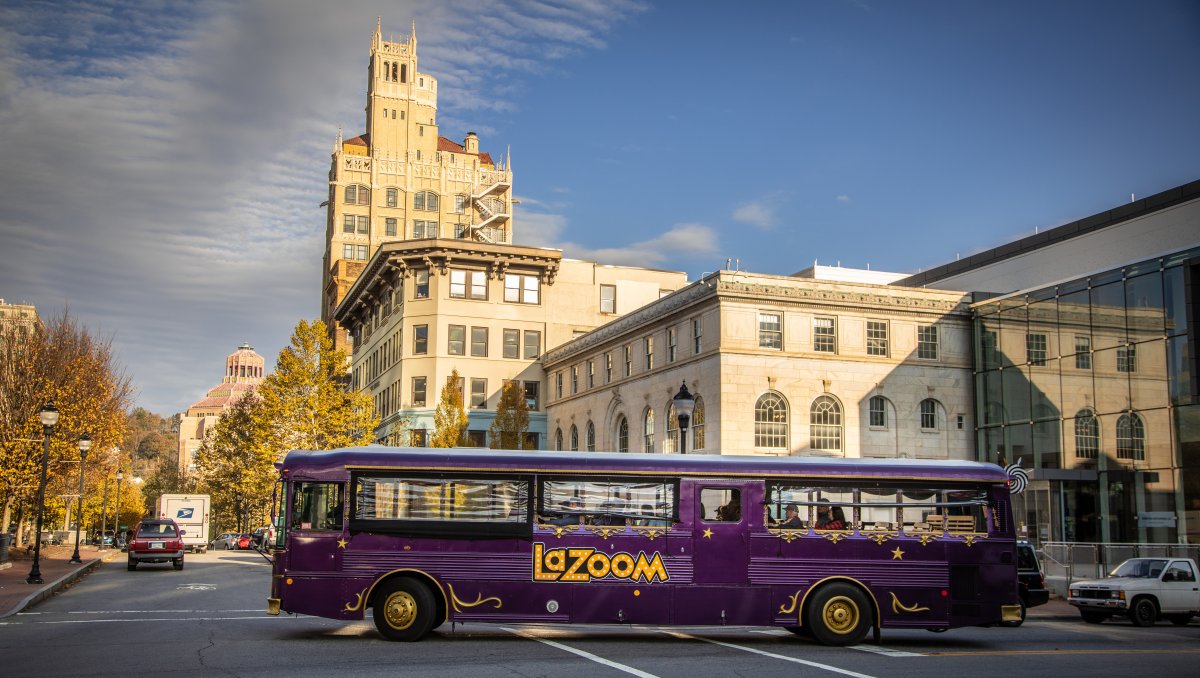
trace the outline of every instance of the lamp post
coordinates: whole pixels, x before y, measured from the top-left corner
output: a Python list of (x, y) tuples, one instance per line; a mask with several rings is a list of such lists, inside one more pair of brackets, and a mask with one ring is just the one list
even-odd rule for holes
[(79, 497), (77, 506), (76, 527), (76, 536), (74, 552), (69, 562), (74, 563), (82, 563), (79, 550), (80, 544), (80, 532), (82, 521), (82, 501), (84, 490), (84, 466), (91, 443), (90, 435), (84, 432), (81, 436), (78, 442), (78, 447), (80, 452)]
[(117, 539), (120, 532), (120, 524), (119, 517), (121, 505), (121, 482), (123, 478), (123, 472), (119, 467), (116, 474), (116, 496), (114, 512), (114, 533), (113, 542), (114, 548), (117, 544)]
[(37, 511), (34, 555), (31, 570), (25, 581), (30, 584), (44, 584), (40, 571), (40, 555), (41, 535), (43, 516), (43, 507), (47, 477), (47, 473), (50, 439), (54, 426), (58, 423), (59, 413), (56, 407), (51, 403), (46, 403), (39, 412), (39, 418), (43, 428), (43, 452), (41, 464), (41, 472), (37, 504)]
[(679, 392), (674, 396), (673, 401), (679, 426), (680, 436), (680, 454), (686, 454), (686, 438), (687, 428), (694, 410), (695, 404), (695, 399), (686, 387), (686, 381), (684, 381)]

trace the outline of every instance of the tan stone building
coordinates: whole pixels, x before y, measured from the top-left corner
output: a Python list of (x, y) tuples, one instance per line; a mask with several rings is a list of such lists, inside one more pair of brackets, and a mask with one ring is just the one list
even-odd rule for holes
[[(672, 399), (685, 381), (696, 402), (685, 451), (705, 453), (973, 459), (971, 328), (967, 297), (961, 293), (887, 286), (893, 275), (835, 269), (837, 281), (721, 270), (641, 309), (547, 353), (542, 362), (548, 377), (547, 407), (552, 449), (678, 452), (679, 432)], [(815, 276), (830, 272), (810, 269), (797, 275)]]
[(10, 328), (15, 329), (16, 336), (22, 337), (33, 327), (41, 323), (35, 307), (28, 304), (10, 304), (0, 297), (0, 329), (5, 330), (5, 336)]
[[(334, 311), (375, 251), (385, 242), (454, 239), (485, 243), (511, 243), (512, 175), (510, 163), (498, 164), (488, 152), (481, 151), (476, 133), (468, 132), (461, 143), (440, 136), (437, 121), (437, 79), (418, 70), (416, 25), (406, 42), (384, 41), (379, 24), (372, 37), (367, 68), (367, 91), (365, 133), (344, 140), (339, 131), (331, 159), (320, 317), (329, 325)], [(347, 350), (344, 330), (333, 329), (336, 347)]]
[(252, 347), (245, 343), (227, 357), (225, 371), (222, 382), (208, 391), (206, 397), (192, 404), (181, 417), (178, 436), (178, 463), (181, 471), (188, 472), (194, 470), (194, 458), (208, 431), (212, 429), (226, 410), (247, 394), (255, 390), (263, 380), (265, 360)]

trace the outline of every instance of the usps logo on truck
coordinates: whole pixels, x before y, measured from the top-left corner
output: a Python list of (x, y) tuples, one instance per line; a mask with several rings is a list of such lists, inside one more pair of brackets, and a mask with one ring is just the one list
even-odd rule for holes
[(191, 519), (193, 516), (194, 508), (189, 507), (187, 508), (182, 508), (177, 511), (176, 519)]

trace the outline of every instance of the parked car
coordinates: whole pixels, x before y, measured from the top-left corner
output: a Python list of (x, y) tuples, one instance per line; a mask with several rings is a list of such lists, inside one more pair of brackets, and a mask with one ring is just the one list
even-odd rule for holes
[(233, 550), (238, 548), (237, 543), (241, 535), (233, 532), (227, 532), (220, 535), (210, 543), (210, 548), (214, 550), (220, 549), (229, 550)]
[(1089, 623), (1101, 623), (1114, 615), (1127, 616), (1135, 626), (1152, 626), (1160, 617), (1178, 625), (1187, 625), (1193, 616), (1200, 615), (1200, 591), (1197, 565), (1191, 558), (1147, 557), (1127, 559), (1103, 579), (1071, 582), (1068, 602), (1079, 609), (1082, 619)]
[(135, 570), (139, 563), (152, 563), (171, 562), (176, 570), (184, 569), (184, 548), (182, 531), (174, 521), (169, 519), (144, 519), (138, 525), (128, 546), (128, 570)]
[(239, 535), (237, 549), (250, 549), (252, 545), (253, 541), (253, 536), (249, 533), (244, 533)]
[(1049, 599), (1049, 591), (1045, 586), (1044, 575), (1034, 547), (1031, 543), (1024, 541), (1017, 541), (1017, 563), (1018, 589), (1021, 605), (1021, 616), (1019, 621), (1002, 623), (1001, 625), (1015, 627), (1021, 625), (1025, 619), (1027, 609), (1045, 604)]

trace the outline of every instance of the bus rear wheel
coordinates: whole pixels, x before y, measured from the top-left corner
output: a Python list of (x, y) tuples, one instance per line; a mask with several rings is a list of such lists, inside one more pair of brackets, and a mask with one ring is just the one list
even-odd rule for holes
[(376, 628), (388, 640), (409, 642), (419, 640), (432, 629), (436, 611), (436, 605), (432, 594), (427, 586), (411, 578), (403, 577), (391, 580), (382, 585), (375, 596), (373, 604), (373, 617)]
[(820, 644), (841, 646), (856, 644), (863, 640), (872, 626), (873, 613), (866, 595), (859, 589), (849, 584), (841, 583), (832, 583), (821, 587), (813, 596), (806, 610), (806, 626)]

